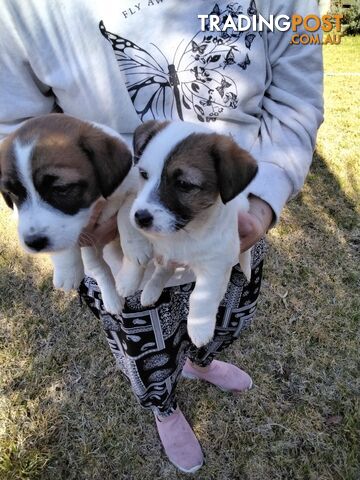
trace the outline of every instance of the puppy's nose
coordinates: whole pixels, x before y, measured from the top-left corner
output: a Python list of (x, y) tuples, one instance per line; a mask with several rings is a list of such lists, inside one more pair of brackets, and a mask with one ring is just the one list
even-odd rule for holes
[(49, 242), (48, 237), (44, 236), (30, 235), (26, 237), (25, 237), (24, 241), (27, 246), (33, 250), (40, 252), (42, 250), (47, 246)]
[(152, 225), (153, 221), (153, 217), (149, 211), (147, 210), (140, 210), (136, 211), (134, 216), (135, 216), (136, 223), (141, 227), (149, 227)]

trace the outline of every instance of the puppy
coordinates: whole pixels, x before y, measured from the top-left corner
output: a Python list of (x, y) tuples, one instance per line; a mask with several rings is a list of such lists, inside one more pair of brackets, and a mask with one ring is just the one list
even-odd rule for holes
[[(21, 245), (29, 253), (50, 253), (54, 268), (53, 282), (55, 287), (68, 291), (78, 287), (84, 275), (84, 269), (95, 277), (101, 290), (105, 309), (112, 314), (121, 313), (123, 302), (116, 292), (114, 279), (108, 264), (103, 260), (102, 252), (92, 247), (78, 248), (78, 237), (88, 222), (94, 205), (101, 196), (108, 200), (99, 221), (104, 221), (117, 213), (122, 230), (129, 236), (133, 233), (132, 243), (136, 248), (130, 249), (125, 245), (126, 252), (134, 263), (149, 261), (147, 242), (129, 223), (129, 198), (136, 191), (137, 177), (132, 170), (132, 154), (120, 135), (105, 126), (84, 122), (64, 114), (50, 114), (29, 120), (2, 142), (0, 152), (0, 189), (9, 207), (16, 205), (18, 212), (18, 232)], [(119, 255), (119, 242), (109, 244), (109, 255)], [(134, 250), (140, 252), (140, 258), (134, 254)], [(122, 214), (123, 205), (128, 209)]]
[[(204, 126), (181, 122), (161, 123), (151, 121), (136, 129), (134, 140), (134, 154), (142, 181), (142, 185), (130, 211), (130, 219), (133, 225), (149, 239), (153, 246), (156, 266), (154, 274), (144, 287), (141, 297), (142, 305), (154, 304), (174, 271), (174, 263), (189, 266), (196, 276), (196, 286), (190, 297), (188, 321), (188, 333), (193, 343), (200, 348), (213, 338), (218, 307), (226, 291), (232, 268), (238, 261), (249, 280), (251, 274), (250, 251), (240, 255), (240, 243), (238, 231), (238, 211), (248, 211), (248, 201), (246, 196), (241, 194), (255, 176), (258, 168), (255, 160), (228, 136), (216, 134)], [(132, 282), (130, 268), (128, 270), (129, 277), (123, 277), (123, 281)], [(134, 272), (134, 283), (139, 280)]]

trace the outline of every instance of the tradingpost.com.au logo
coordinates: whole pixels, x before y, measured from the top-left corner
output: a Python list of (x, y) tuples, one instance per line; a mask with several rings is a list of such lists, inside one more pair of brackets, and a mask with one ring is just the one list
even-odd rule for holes
[[(224, 32), (231, 30), (238, 32), (251, 30), (261, 32), (266, 28), (273, 32), (274, 31), (286, 32), (290, 30), (293, 32), (290, 43), (303, 45), (314, 44), (341, 44), (341, 21), (344, 15), (340, 14), (318, 16), (313, 14), (308, 15), (305, 17), (295, 14), (291, 16), (285, 15), (270, 15), (267, 20), (261, 15), (256, 15), (250, 16), (241, 14), (236, 16), (229, 15), (225, 18), (214, 14), (197, 16), (201, 22), (201, 31), (215, 31)], [(318, 33), (321, 29), (324, 33), (323, 37)], [(302, 33), (297, 33), (301, 27)]]

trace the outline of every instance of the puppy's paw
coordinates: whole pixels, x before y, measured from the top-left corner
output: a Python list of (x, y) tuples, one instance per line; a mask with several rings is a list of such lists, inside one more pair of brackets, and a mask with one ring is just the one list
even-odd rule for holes
[(155, 304), (160, 297), (162, 292), (162, 289), (152, 285), (146, 284), (141, 294), (141, 302), (142, 306), (147, 306)]
[(195, 323), (195, 324), (188, 320), (187, 328), (189, 336), (192, 342), (195, 346), (199, 348), (206, 345), (213, 339), (214, 333), (215, 328), (212, 322), (204, 323), (200, 325)]
[(127, 258), (124, 258), (122, 267), (118, 273), (115, 281), (116, 285), (116, 289), (119, 295), (124, 298), (132, 295), (138, 290), (144, 274), (144, 268), (140, 266), (136, 263), (129, 262)]
[(247, 279), (247, 282), (250, 282), (251, 280), (251, 267), (247, 268), (246, 267), (243, 271), (244, 274), (246, 279)]
[(115, 315), (121, 314), (122, 311), (124, 306), (124, 299), (119, 296), (114, 292), (103, 291), (102, 293), (102, 297), (104, 306), (104, 309), (109, 313)]
[(251, 267), (251, 251), (250, 249), (240, 254), (239, 259), (240, 266), (248, 282), (250, 282), (251, 278), (251, 272), (252, 274)]
[(78, 288), (81, 282), (84, 277), (84, 272), (83, 265), (79, 263), (79, 264), (66, 269), (59, 268), (59, 267), (54, 268), (53, 280), (53, 284), (56, 289), (61, 289), (67, 292)]
[(116, 288), (117, 292), (120, 297), (125, 298), (132, 295), (137, 291), (139, 286), (139, 282), (137, 278), (132, 278), (134, 279), (122, 277), (121, 272), (119, 273), (116, 279)]
[(132, 263), (136, 265), (146, 266), (153, 256), (153, 249), (151, 243), (144, 237), (137, 235), (136, 237), (126, 242), (122, 245), (124, 256)]

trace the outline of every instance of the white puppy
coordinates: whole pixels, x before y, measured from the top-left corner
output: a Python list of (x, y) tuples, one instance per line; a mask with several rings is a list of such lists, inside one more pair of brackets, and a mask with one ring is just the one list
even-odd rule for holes
[[(186, 265), (192, 269), (196, 277), (196, 286), (190, 297), (190, 305), (188, 319), (188, 333), (194, 344), (199, 347), (209, 342), (213, 338), (218, 307), (225, 293), (233, 266), (239, 262), (248, 280), (251, 273), (250, 250), (240, 255), (240, 243), (238, 231), (238, 212), (248, 210), (247, 196), (241, 194), (257, 173), (257, 162), (233, 141), (231, 137), (216, 134), (204, 126), (182, 122), (162, 123), (152, 121), (142, 125), (136, 130), (134, 138), (134, 151), (142, 184), (130, 213), (130, 221), (152, 242), (156, 264), (155, 272), (143, 289), (141, 300), (143, 305), (153, 304), (159, 297), (165, 284), (174, 272), (174, 264)], [(128, 262), (117, 283), (118, 291), (126, 295), (135, 289), (144, 270)]]
[[(78, 237), (88, 222), (94, 205), (101, 196), (108, 200), (99, 221), (104, 221), (119, 211), (118, 218), (124, 232), (125, 252), (133, 262), (147, 263), (152, 249), (144, 238), (129, 223), (130, 200), (137, 188), (138, 172), (134, 178), (131, 152), (119, 134), (106, 127), (81, 121), (65, 114), (51, 114), (28, 120), (1, 144), (0, 155), (0, 189), (7, 203), (11, 207), (15, 204), (18, 211), (18, 230), (20, 242), (25, 250), (32, 253), (50, 253), (54, 266), (54, 286), (67, 291), (78, 287), (84, 275), (84, 269), (95, 277), (101, 290), (105, 309), (111, 313), (116, 314), (122, 311), (123, 302), (116, 292), (114, 279), (108, 264), (104, 261), (102, 251), (92, 247), (78, 248)], [(108, 245), (110, 255), (119, 256), (119, 241)]]

